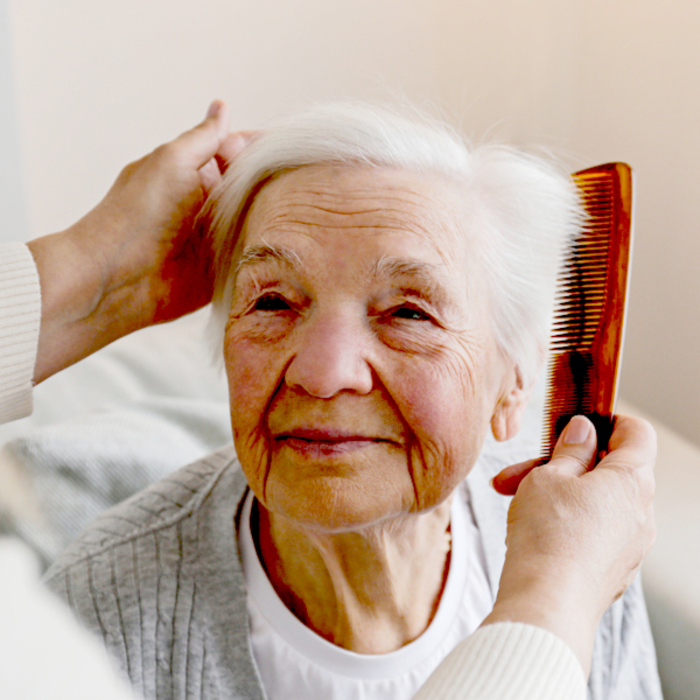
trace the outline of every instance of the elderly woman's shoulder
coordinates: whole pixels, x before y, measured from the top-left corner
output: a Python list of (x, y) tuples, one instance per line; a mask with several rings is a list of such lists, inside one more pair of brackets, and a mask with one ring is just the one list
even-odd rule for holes
[(66, 549), (48, 570), (45, 579), (49, 586), (71, 569), (86, 564), (91, 560), (108, 555), (110, 551), (124, 545), (133, 545), (135, 540), (151, 537), (170, 529), (187, 530), (185, 522), (194, 517), (199, 521), (204, 511), (210, 512), (213, 505), (228, 502), (234, 511), (246, 488), (246, 484), (233, 446), (229, 445), (207, 456), (176, 471), (106, 511), (92, 522)]
[[(222, 669), (212, 660), (227, 655), (222, 650), (223, 642), (237, 653), (239, 676), (226, 675), (227, 688), (255, 683), (254, 663), (248, 651), (245, 586), (239, 559), (234, 521), (247, 487), (233, 448), (228, 447), (172, 474), (105, 513), (92, 524), (55, 563), (47, 574), (46, 584), (71, 607), (86, 628), (103, 640), (115, 663), (144, 697), (184, 697), (194, 683), (193, 697), (212, 698), (203, 688), (218, 688)], [(232, 698), (250, 697), (239, 691), (224, 694)], [(169, 663), (188, 672), (170, 672)]]

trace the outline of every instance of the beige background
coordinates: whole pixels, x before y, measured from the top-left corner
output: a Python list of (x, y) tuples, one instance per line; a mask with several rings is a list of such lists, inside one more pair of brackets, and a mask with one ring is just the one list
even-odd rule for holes
[[(198, 121), (211, 98), (222, 97), (232, 105), (234, 126), (256, 127), (278, 114), (315, 101), (337, 98), (403, 98), (436, 106), (476, 139), (487, 133), (519, 144), (543, 144), (564, 158), (572, 169), (608, 160), (626, 160), (636, 168), (638, 188), (635, 263), (622, 395), (700, 444), (700, 319), (700, 279), (694, 270), (700, 258), (698, 175), (700, 164), (700, 98), (697, 73), (700, 66), (700, 5), (693, 1), (601, 0), (353, 0), (252, 0), (246, 3), (224, 0), (6, 0), (16, 111), (9, 115), (5, 102), (3, 120), (17, 120), (20, 168), (12, 167), (14, 178), (21, 177), (24, 206), (16, 221), (28, 221), (22, 236), (31, 237), (67, 226), (100, 198), (122, 165)], [(19, 237), (6, 220), (0, 234), (3, 240)]]

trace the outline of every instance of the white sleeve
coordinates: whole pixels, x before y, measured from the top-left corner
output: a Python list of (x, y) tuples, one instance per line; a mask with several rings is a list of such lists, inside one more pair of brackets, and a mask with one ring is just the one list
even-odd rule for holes
[(32, 380), (35, 366), (41, 315), (41, 297), (38, 273), (32, 256), (26, 245), (19, 243), (12, 243), (0, 246), (0, 424), (27, 416), (32, 412)]
[(33, 554), (19, 542), (0, 536), (0, 570), (4, 573), (0, 579), (0, 617), (2, 624), (0, 631), (0, 697), (9, 700), (137, 700), (124, 680), (118, 675), (101, 642), (87, 633), (74, 618), (69, 609), (40, 583), (38, 563)]
[(456, 647), (429, 678), (415, 696), (413, 700), (586, 700), (586, 683), (582, 667), (572, 650), (557, 636), (541, 628), (521, 623), (495, 623), (481, 628)]

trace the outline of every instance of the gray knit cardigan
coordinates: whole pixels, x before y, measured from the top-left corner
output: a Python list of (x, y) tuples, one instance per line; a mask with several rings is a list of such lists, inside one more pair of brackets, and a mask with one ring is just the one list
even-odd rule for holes
[[(248, 488), (233, 449), (228, 447), (174, 473), (100, 516), (64, 553), (47, 573), (48, 584), (73, 608), (86, 625), (103, 638), (107, 648), (145, 700), (258, 700), (265, 697), (251, 651), (245, 585), (237, 547), (238, 510)], [(598, 628), (588, 692), (590, 700), (661, 700), (654, 649), (641, 588), (638, 580), (607, 612)], [(471, 508), (484, 545), (488, 575), (494, 598), (504, 559), (507, 501), (489, 487), (488, 479), (505, 464), (479, 462), (467, 479)]]

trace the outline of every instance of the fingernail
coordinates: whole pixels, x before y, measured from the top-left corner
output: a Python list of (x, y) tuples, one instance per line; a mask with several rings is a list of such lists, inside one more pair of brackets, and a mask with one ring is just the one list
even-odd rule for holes
[(214, 100), (210, 105), (207, 112), (206, 118), (209, 118), (215, 115), (220, 111), (222, 104), (219, 100)]
[(569, 423), (564, 433), (564, 444), (575, 445), (584, 443), (588, 437), (590, 430), (590, 425), (588, 420), (582, 416), (574, 416)]

